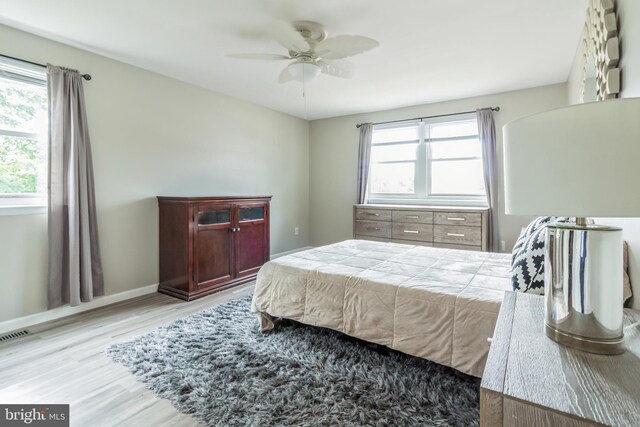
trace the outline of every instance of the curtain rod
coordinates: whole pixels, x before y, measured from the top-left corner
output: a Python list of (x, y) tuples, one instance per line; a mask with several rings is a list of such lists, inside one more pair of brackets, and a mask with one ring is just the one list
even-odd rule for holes
[[(8, 55), (0, 54), (0, 56), (11, 59), (27, 63), (45, 68), (46, 68), (46, 65), (26, 60), (14, 57)], [(81, 74), (81, 75), (85, 80), (90, 81), (93, 77), (89, 74)]]
[[(459, 115), (475, 113), (475, 109), (474, 111), (470, 111), (455, 113), (419, 117), (408, 119), (397, 120), (381, 122), (373, 123), (374, 125), (395, 123), (408, 121), (429, 119), (430, 118), (434, 118), (452, 116)], [(492, 111), (496, 111), (496, 112), (500, 111), (500, 107), (490, 107)], [(360, 128), (364, 123), (356, 124), (356, 128)]]

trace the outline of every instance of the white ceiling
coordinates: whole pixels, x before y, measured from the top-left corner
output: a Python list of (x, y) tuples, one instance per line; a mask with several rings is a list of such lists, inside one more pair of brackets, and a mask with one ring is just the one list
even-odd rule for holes
[[(271, 0), (0, 0), (0, 23), (36, 34), (299, 117), (313, 119), (455, 99), (557, 83), (566, 81), (580, 36), (588, 0)], [(306, 112), (300, 83), (277, 84), (277, 76), (287, 62), (249, 61), (223, 57), (227, 53), (287, 53), (284, 49), (265, 35), (265, 27), (275, 19), (317, 21), (324, 25), (329, 35), (358, 34), (378, 40), (381, 47), (351, 58), (360, 71), (357, 79), (345, 80), (323, 75), (307, 86)], [(100, 70), (91, 70), (97, 79)]]

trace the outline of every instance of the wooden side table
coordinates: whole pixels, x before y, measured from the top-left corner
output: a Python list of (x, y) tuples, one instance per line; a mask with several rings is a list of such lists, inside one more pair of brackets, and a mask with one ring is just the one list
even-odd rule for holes
[[(480, 401), (481, 405), (481, 426), (589, 426), (593, 425), (640, 426), (640, 325), (625, 329), (626, 353), (617, 356), (599, 355), (579, 351), (562, 346), (549, 339), (544, 333), (544, 299), (539, 296), (507, 291), (501, 308), (481, 385)], [(625, 309), (625, 327), (640, 320), (640, 312)]]

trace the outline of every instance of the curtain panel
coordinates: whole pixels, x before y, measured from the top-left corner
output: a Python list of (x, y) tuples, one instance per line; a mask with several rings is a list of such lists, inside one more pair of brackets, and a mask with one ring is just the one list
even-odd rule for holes
[(490, 251), (495, 252), (499, 252), (499, 241), (497, 215), (498, 204), (497, 161), (495, 125), (493, 115), (493, 110), (489, 108), (477, 110), (477, 118), (479, 134), (482, 150), (485, 189), (489, 208), (488, 223), (488, 246)]
[(373, 123), (365, 123), (360, 126), (359, 148), (358, 153), (358, 164), (357, 187), (357, 203), (361, 204), (365, 203), (366, 199), (370, 162)]
[(49, 202), (48, 210), (49, 238), (48, 303), (50, 309), (66, 304), (75, 306), (104, 294), (104, 285), (97, 226), (92, 159), (83, 89), (82, 76), (76, 71), (48, 64), (49, 134)]

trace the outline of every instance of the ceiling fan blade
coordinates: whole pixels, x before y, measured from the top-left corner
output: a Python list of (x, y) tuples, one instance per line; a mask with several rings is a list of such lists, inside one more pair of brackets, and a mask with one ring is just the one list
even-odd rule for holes
[(293, 78), (290, 73), (288, 67), (285, 67), (280, 74), (278, 79), (278, 83), (282, 84), (293, 80)]
[(362, 36), (346, 35), (342, 35), (323, 40), (316, 47), (316, 54), (323, 59), (341, 59), (365, 52), (379, 46), (379, 43), (375, 40)]
[(272, 38), (284, 47), (291, 51), (298, 52), (307, 52), (311, 47), (300, 33), (288, 23), (280, 21), (275, 21), (269, 27), (268, 32)]
[(318, 64), (321, 68), (322, 73), (342, 78), (351, 79), (357, 77), (357, 72), (356, 68), (354, 64), (348, 61), (342, 60), (330, 61), (332, 62), (319, 61)]
[(292, 59), (288, 56), (277, 54), (273, 54), (247, 53), (245, 54), (242, 53), (238, 54), (228, 54), (224, 57), (243, 59), (266, 60), (289, 60)]

